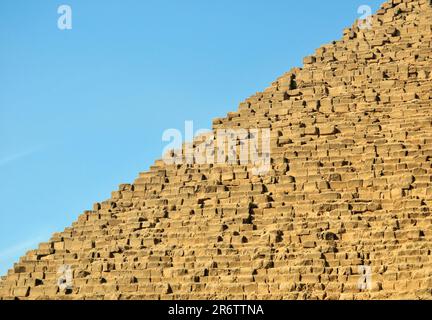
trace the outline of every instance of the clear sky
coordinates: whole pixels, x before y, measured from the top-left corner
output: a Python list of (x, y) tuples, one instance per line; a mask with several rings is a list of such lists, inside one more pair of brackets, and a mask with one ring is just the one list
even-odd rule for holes
[[(4, 274), (27, 250), (35, 248), (39, 242), (48, 240), (53, 232), (61, 231), (72, 223), (84, 210), (92, 208), (93, 203), (107, 199), (120, 183), (131, 183), (140, 171), (145, 171), (161, 154), (166, 144), (161, 138), (165, 129), (174, 128), (184, 131), (184, 121), (193, 119), (195, 129), (210, 128), (212, 118), (224, 116), (227, 112), (236, 110), (242, 100), (266, 87), (276, 78), (293, 67), (300, 66), (304, 56), (311, 54), (321, 45), (340, 38), (344, 28), (349, 26), (361, 15), (356, 12), (360, 5), (369, 5), (375, 11), (383, 0), (305, 0), (301, 1), (281, 0), (121, 0), (115, 1), (103, 0), (1, 0), (0, 6), (0, 274)], [(59, 30), (57, 8), (64, 3), (72, 8), (72, 30)]]

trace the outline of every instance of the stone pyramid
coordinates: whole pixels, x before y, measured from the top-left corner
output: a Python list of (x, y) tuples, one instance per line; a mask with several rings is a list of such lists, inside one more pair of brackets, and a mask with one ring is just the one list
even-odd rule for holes
[[(0, 299), (39, 299), (398, 299), (432, 299), (432, 31), (432, 6), (430, 0), (391, 0), (384, 3), (371, 20), (371, 29), (357, 23), (344, 31), (342, 39), (323, 46), (304, 60), (304, 68), (296, 68), (277, 79), (270, 87), (241, 103), (237, 111), (213, 122), (213, 130), (247, 128), (269, 129), (270, 135), (270, 168), (266, 174), (252, 174), (251, 165), (237, 161), (227, 164), (168, 164), (162, 160), (156, 161), (149, 171), (140, 174), (133, 184), (124, 184), (106, 201), (95, 204), (93, 210), (84, 212), (73, 225), (22, 257), (0, 282)], [(191, 147), (197, 147), (200, 136)]]

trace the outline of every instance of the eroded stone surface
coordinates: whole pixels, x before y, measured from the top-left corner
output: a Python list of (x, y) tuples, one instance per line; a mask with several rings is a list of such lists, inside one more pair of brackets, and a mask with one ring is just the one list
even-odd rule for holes
[[(252, 175), (248, 166), (234, 165), (167, 165), (158, 160), (149, 172), (141, 173), (132, 185), (124, 184), (106, 201), (83, 213), (73, 225), (25, 255), (0, 282), (0, 298), (5, 299), (202, 299), (219, 298), (242, 299), (357, 299), (432, 298), (432, 217), (430, 211), (432, 203), (432, 63), (432, 9), (429, 0), (389, 0), (373, 17), (371, 30), (361, 30), (356, 26), (345, 30), (342, 40), (318, 48), (313, 56), (305, 58), (303, 68), (294, 69), (277, 79), (270, 87), (241, 103), (238, 111), (213, 121), (213, 128), (271, 128), (272, 169), (269, 174), (261, 177)], [(71, 267), (73, 280), (71, 288), (64, 288), (59, 281), (58, 269), (65, 264)], [(371, 267), (371, 287), (359, 287), (362, 267)]]

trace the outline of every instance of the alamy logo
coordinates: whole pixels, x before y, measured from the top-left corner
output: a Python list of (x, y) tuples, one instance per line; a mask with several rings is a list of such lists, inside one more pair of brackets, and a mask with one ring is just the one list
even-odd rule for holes
[(372, 268), (369, 266), (359, 266), (358, 269), (358, 271), (360, 275), (360, 277), (358, 281), (358, 289), (363, 291), (372, 289)]
[(72, 28), (72, 8), (68, 5), (61, 5), (60, 7), (59, 5), (57, 12), (60, 16), (57, 21), (57, 25), (60, 30), (71, 30)]
[(57, 284), (60, 290), (62, 291), (67, 290), (71, 290), (73, 285), (73, 273), (72, 269), (70, 265), (63, 265), (61, 266), (60, 266), (57, 272), (58, 277)]
[[(270, 169), (271, 162), (270, 155), (270, 129), (219, 129), (212, 131), (202, 129), (197, 131), (194, 140), (193, 121), (185, 121), (185, 140), (184, 140), (181, 132), (176, 129), (169, 129), (164, 132), (161, 141), (170, 142), (164, 149), (162, 157), (164, 162), (168, 165), (177, 164), (224, 164), (233, 165), (237, 164), (251, 167), (251, 171), (253, 175), (265, 175)], [(185, 143), (185, 141), (194, 141)]]
[(368, 30), (372, 28), (372, 9), (370, 6), (366, 5), (361, 5), (356, 12), (362, 16), (359, 17), (358, 24), (359, 29), (364, 30)]

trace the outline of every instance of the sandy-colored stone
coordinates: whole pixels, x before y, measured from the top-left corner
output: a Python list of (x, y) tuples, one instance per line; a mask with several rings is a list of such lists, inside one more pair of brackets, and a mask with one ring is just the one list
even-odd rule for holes
[[(148, 172), (141, 172), (133, 184), (123, 184), (112, 194), (112, 198), (94, 205), (93, 210), (84, 212), (73, 224), (21, 258), (0, 281), (0, 299), (85, 299), (230, 299), (307, 299), (431, 299), (432, 245), (432, 81), (432, 7), (429, 0), (388, 0), (373, 18), (372, 29), (359, 29), (357, 25), (345, 30), (343, 38), (318, 49), (314, 55), (305, 58), (303, 68), (296, 68), (277, 79), (270, 87), (241, 103), (238, 110), (213, 121), (213, 129), (253, 128), (271, 128), (271, 169), (267, 175), (255, 176), (249, 166), (238, 163), (218, 165), (200, 164), (168, 165), (158, 159)], [(367, 279), (363, 277), (370, 271), (370, 287), (363, 287)], [(63, 286), (71, 276), (70, 287)]]

